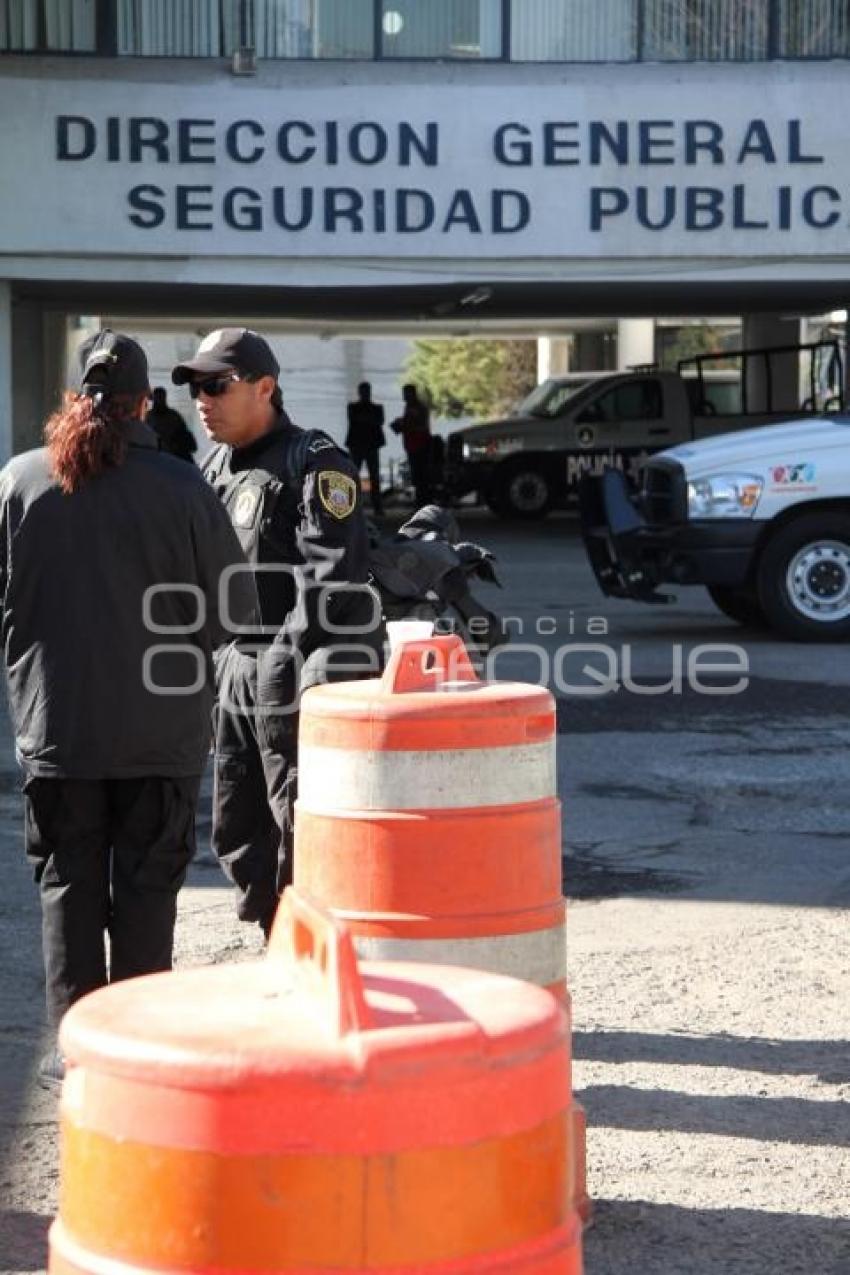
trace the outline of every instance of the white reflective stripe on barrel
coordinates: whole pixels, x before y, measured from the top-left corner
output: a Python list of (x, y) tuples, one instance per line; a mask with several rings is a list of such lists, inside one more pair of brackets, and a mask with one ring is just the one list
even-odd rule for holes
[(556, 791), (555, 738), (541, 742), (495, 748), (419, 751), (348, 750), (307, 745), (299, 748), (299, 803), (311, 810), (329, 813), (336, 810), (397, 810), (471, 808), (530, 802), (553, 796)]
[(561, 924), (544, 930), (494, 936), (466, 938), (414, 939), (352, 935), (358, 957), (363, 960), (424, 962), (431, 964), (444, 964), (484, 970), (521, 979), (542, 986), (550, 986), (566, 979), (566, 925)]

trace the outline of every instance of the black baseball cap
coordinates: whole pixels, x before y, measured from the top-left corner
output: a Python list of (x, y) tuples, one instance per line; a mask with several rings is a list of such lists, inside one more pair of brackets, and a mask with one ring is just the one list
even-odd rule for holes
[(175, 367), (172, 371), (172, 380), (177, 386), (197, 379), (233, 372), (251, 376), (272, 376), (276, 381), (281, 369), (270, 347), (263, 337), (250, 329), (229, 327), (213, 331), (203, 339), (194, 358)]
[(89, 343), (89, 349), (85, 351), (81, 377), (81, 387), (95, 386), (109, 394), (137, 397), (150, 394), (148, 363), (143, 349), (137, 342), (127, 335), (104, 328)]

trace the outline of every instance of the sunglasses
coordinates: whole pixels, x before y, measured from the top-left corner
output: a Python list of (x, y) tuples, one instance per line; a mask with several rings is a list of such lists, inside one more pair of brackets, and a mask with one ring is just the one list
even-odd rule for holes
[(196, 400), (201, 393), (209, 397), (218, 397), (226, 393), (230, 385), (241, 379), (245, 379), (232, 374), (227, 374), (189, 383), (189, 393), (192, 400)]

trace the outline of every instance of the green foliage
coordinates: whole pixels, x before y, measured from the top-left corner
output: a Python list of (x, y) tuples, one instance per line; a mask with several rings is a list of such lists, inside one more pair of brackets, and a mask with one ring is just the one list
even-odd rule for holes
[(416, 341), (406, 365), (406, 379), (413, 382), (430, 401), (436, 416), (454, 418), (464, 415), (485, 418), (505, 414), (536, 385), (537, 357), (536, 342), (532, 340), (513, 340), (432, 339)]
[[(684, 325), (667, 333), (662, 330), (658, 337), (659, 347), (659, 363), (665, 369), (676, 370), (678, 362), (701, 354), (722, 353), (730, 342), (734, 343), (738, 336), (710, 326), (692, 325)], [(737, 366), (734, 360), (723, 360), (711, 365), (716, 368)]]

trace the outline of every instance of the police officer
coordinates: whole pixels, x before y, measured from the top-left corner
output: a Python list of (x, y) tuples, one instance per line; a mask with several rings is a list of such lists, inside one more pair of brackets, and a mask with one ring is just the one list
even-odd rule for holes
[[(199, 784), (209, 746), (213, 648), (228, 636), (225, 623), (250, 623), (257, 598), (243, 571), (223, 603), (220, 576), (245, 562), (229, 521), (197, 469), (160, 452), (155, 434), (142, 420), (149, 392), (147, 361), (141, 348), (127, 336), (105, 330), (87, 352), (80, 392), (66, 394), (63, 405), (46, 423), (46, 447), (15, 457), (0, 474), (0, 593), (5, 664), (17, 751), (24, 773), (26, 850), (40, 888), (48, 1020), (54, 1028), (73, 1001), (108, 981), (105, 935), (109, 935), (109, 981), (170, 968), (177, 895), (194, 848), (194, 816)], [(55, 1047), (42, 1062), (39, 1079), (51, 1088), (62, 1080), (63, 1060)]]
[(380, 639), (380, 604), (368, 580), (368, 538), (356, 471), (347, 453), (323, 432), (295, 427), (283, 409), (278, 364), (268, 343), (252, 330), (231, 327), (214, 331), (202, 342), (194, 358), (175, 367), (171, 376), (176, 384), (188, 384), (206, 434), (217, 443), (202, 469), (224, 504), (256, 577), (262, 624), (261, 632), (241, 636), (219, 659), (212, 845), (225, 871), (238, 888), (237, 911), (243, 921), (256, 921), (268, 935), (282, 888), (291, 881), (292, 815), (296, 780), (297, 712), (300, 693), (314, 682), (376, 672)]

